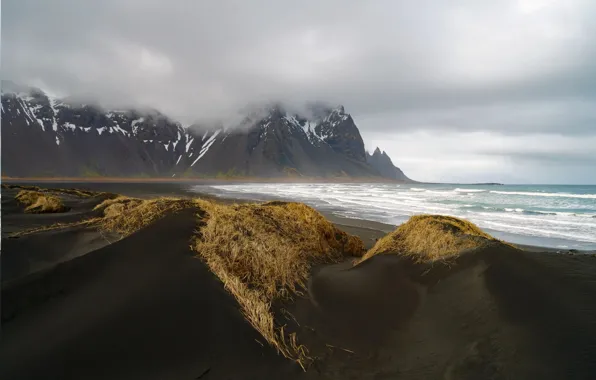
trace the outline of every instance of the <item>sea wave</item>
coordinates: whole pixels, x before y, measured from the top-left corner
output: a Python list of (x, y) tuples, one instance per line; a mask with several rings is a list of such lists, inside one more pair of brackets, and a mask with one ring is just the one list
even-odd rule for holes
[[(563, 244), (556, 239), (564, 239), (569, 246), (585, 247), (584, 242), (596, 243), (596, 193), (584, 194), (571, 188), (526, 188), (480, 189), (451, 186), (418, 187), (406, 185), (400, 189), (389, 185), (326, 184), (227, 184), (223, 185), (208, 186), (218, 194), (242, 194), (242, 198), (259, 199), (287, 199), (306, 203), (312, 206), (335, 214), (357, 219), (372, 220), (393, 225), (402, 223), (412, 215), (423, 214), (439, 214), (450, 215), (467, 219), (495, 233), (507, 233), (506, 238), (514, 242), (524, 242), (527, 236), (547, 239), (543, 244), (552, 245)], [(199, 185), (195, 188), (199, 191), (208, 187)]]
[[(524, 212), (523, 213), (527, 215), (548, 216), (560, 215), (559, 213), (553, 212), (536, 211), (530, 210), (524, 210)], [(561, 214), (562, 216), (562, 213)]]
[(596, 194), (582, 194), (560, 193), (553, 193), (531, 192), (527, 192), (505, 191), (490, 191), (490, 193), (508, 195), (536, 196), (547, 197), (552, 197), (573, 198), (592, 199), (596, 199)]
[(466, 193), (478, 193), (485, 192), (488, 190), (478, 189), (467, 189), (458, 188), (454, 189), (455, 192)]
[(521, 233), (525, 232), (535, 236), (555, 237), (556, 238), (570, 239), (587, 242), (594, 242), (593, 236), (586, 235), (579, 233), (575, 232), (569, 233), (570, 232), (563, 233), (556, 231), (551, 228), (547, 228), (547, 229), (534, 226), (530, 227), (527, 226), (517, 225), (495, 221), (484, 221), (483, 223), (487, 225), (492, 228), (499, 227), (504, 230), (515, 233), (516, 232)]
[(506, 208), (486, 206), (472, 205), (463, 205), (459, 208), (466, 211), (484, 211), (484, 212), (488, 211), (498, 213), (515, 213), (527, 215), (532, 216), (561, 216), (570, 217), (591, 218), (596, 217), (596, 215), (567, 212), (542, 211), (534, 210), (528, 210), (521, 208)]

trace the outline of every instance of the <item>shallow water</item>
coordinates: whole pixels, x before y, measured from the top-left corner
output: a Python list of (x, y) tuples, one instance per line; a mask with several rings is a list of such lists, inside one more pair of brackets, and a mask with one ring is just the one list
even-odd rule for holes
[(429, 213), (450, 215), (467, 219), (499, 238), (515, 243), (567, 249), (596, 250), (596, 185), (507, 185), (501, 186), (485, 185), (361, 184), (332, 184), (246, 183), (241, 184), (197, 185), (189, 189), (198, 192), (205, 192), (217, 195), (259, 200), (278, 199), (303, 202), (325, 211), (330, 211), (339, 216), (374, 221), (396, 225), (402, 223), (412, 215)]

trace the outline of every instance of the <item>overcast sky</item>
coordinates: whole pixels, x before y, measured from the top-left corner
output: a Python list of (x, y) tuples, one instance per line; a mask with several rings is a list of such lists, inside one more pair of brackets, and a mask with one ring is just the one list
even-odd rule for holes
[(225, 116), (250, 103), (278, 100), (294, 104), (317, 100), (345, 105), (346, 111), (352, 114), (370, 151), (379, 145), (411, 178), (427, 181), (495, 181), (511, 183), (596, 183), (596, 0), (393, 0), (373, 1), (345, 0), (249, 0), (226, 1), (174, 0), (2, 0), (2, 78), (37, 86), (59, 96), (82, 94), (96, 96), (101, 102), (121, 106), (136, 104), (152, 106), (185, 123), (195, 120)]

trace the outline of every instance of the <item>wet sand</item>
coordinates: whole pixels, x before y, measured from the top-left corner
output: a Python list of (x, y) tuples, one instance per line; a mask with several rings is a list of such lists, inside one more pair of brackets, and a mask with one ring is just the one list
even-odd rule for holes
[[(596, 259), (593, 255), (524, 251), (500, 244), (464, 254), (454, 261), (422, 265), (400, 256), (378, 256), (354, 267), (349, 259), (344, 263), (314, 267), (304, 296), (275, 306), (277, 321), (298, 334), (300, 342), (308, 347), (315, 360), (307, 372), (276, 353), (242, 317), (235, 300), (224, 290), (222, 284), (189, 249), (189, 240), (197, 226), (196, 210), (189, 209), (168, 216), (121, 240), (94, 247), (84, 229), (35, 234), (6, 240), (4, 226), (15, 230), (62, 218), (87, 215), (93, 203), (77, 206), (64, 215), (23, 215), (2, 191), (2, 273), (11, 273), (11, 277), (2, 279), (2, 338), (0, 344), (0, 379), (137, 378), (150, 379), (393, 379), (590, 379), (596, 374)], [(369, 247), (392, 226), (368, 224), (355, 220), (332, 219), (344, 229), (360, 236)], [(161, 183), (149, 191), (131, 188), (89, 189), (136, 194), (184, 195)], [(89, 251), (69, 257), (67, 246), (89, 247)], [(22, 262), (33, 263), (44, 261), (44, 267), (22, 266)]]

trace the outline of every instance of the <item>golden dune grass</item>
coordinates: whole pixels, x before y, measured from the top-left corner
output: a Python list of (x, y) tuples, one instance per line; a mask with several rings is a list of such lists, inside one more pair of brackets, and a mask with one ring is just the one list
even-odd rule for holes
[(14, 232), (7, 235), (10, 237), (17, 237), (24, 236), (40, 232), (48, 231), (80, 226), (86, 225), (91, 227), (96, 226), (99, 222), (101, 218), (91, 218), (89, 219), (67, 223), (60, 223), (60, 222), (49, 225), (41, 226)]
[(192, 201), (183, 199), (163, 197), (149, 200), (118, 196), (118, 197), (105, 200), (94, 207), (94, 211), (103, 210), (103, 217), (98, 219), (98, 225), (100, 229), (107, 231), (119, 233), (123, 236), (127, 236), (162, 217), (165, 213), (177, 211), (192, 206)]
[(17, 189), (28, 190), (42, 193), (57, 194), (65, 194), (85, 198), (102, 195), (113, 196), (117, 195), (109, 193), (103, 192), (99, 192), (84, 190), (77, 189), (55, 188), (42, 188), (37, 186), (25, 185), (2, 184), (2, 188), (9, 189)]
[[(192, 201), (175, 198), (159, 198), (148, 200), (133, 198), (122, 196), (117, 196), (113, 198), (106, 199), (94, 207), (92, 211), (101, 211), (103, 215), (69, 223), (56, 223), (49, 225), (16, 232), (9, 235), (12, 237), (22, 236), (44, 231), (74, 227), (84, 225), (97, 228), (103, 231), (119, 233), (123, 238), (157, 220), (163, 216), (168, 212), (174, 212), (189, 207), (194, 207)], [(42, 196), (47, 196), (44, 192)]]
[(260, 204), (225, 205), (196, 199), (195, 204), (207, 213), (193, 247), (209, 267), (220, 279), (240, 304), (243, 313), (252, 326), (274, 347), (286, 357), (294, 360), (304, 367), (310, 360), (306, 349), (297, 343), (295, 335), (285, 333), (282, 326), (276, 326), (271, 308), (272, 302), (291, 298), (294, 294), (301, 294), (312, 266), (318, 263), (331, 263), (341, 261), (346, 255), (359, 256), (364, 252), (363, 243), (358, 237), (348, 235), (338, 229), (315, 210), (303, 204), (276, 202)]
[(25, 208), (25, 212), (30, 213), (57, 213), (66, 211), (66, 208), (59, 197), (49, 194), (31, 190), (20, 190), (15, 197), (18, 202), (26, 206)]
[(469, 249), (477, 248), (495, 239), (481, 230), (471, 222), (453, 217), (440, 215), (416, 215), (400, 226), (394, 231), (381, 238), (362, 258), (363, 261), (375, 255), (390, 253), (411, 256), (421, 261), (432, 261), (457, 255), (463, 251)]

